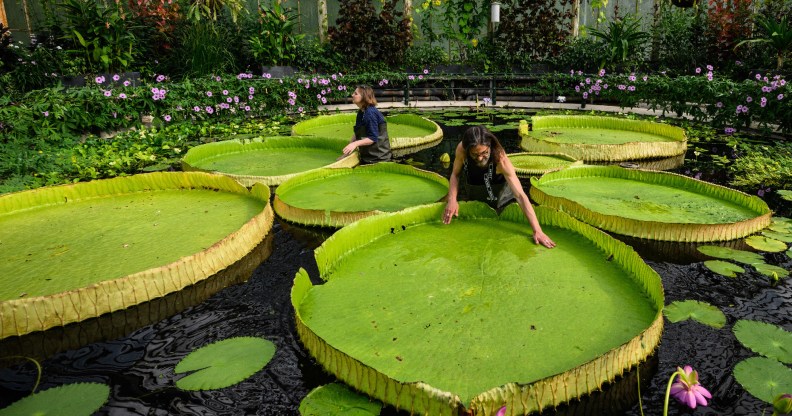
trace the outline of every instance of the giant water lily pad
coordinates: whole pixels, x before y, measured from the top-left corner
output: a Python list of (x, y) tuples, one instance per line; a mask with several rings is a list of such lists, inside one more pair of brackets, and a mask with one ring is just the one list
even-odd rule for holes
[(528, 177), (538, 175), (563, 169), (567, 167), (581, 165), (583, 162), (564, 154), (538, 153), (523, 152), (510, 154), (507, 156), (514, 166), (519, 177)]
[(734, 326), (733, 330), (735, 335), (740, 342), (752, 351), (770, 358), (776, 359), (784, 363), (792, 364), (792, 333), (778, 326), (763, 322), (747, 320), (740, 320)]
[(340, 230), (315, 251), (323, 285), (313, 286), (305, 270), (297, 274), (292, 292), (298, 332), (305, 347), (326, 369), (351, 386), (385, 402), (418, 414), (453, 415), (468, 411), (475, 415), (493, 415), (505, 404), (513, 414), (525, 414), (565, 402), (595, 390), (645, 358), (657, 347), (662, 329), (663, 294), (660, 278), (629, 246), (562, 213), (542, 207), (535, 209), (544, 231), (559, 245), (551, 250), (533, 243), (529, 226), (517, 204), (509, 205), (500, 216), (482, 202), (460, 203), (460, 217), (447, 226), (439, 222), (445, 205), (439, 203), (363, 219)]
[(381, 413), (382, 404), (376, 401), (372, 401), (368, 398), (352, 391), (348, 387), (338, 383), (331, 383), (331, 384), (318, 387), (310, 392), (300, 403), (299, 410), (301, 416), (377, 416)]
[(26, 416), (30, 415), (45, 416), (90, 416), (100, 409), (109, 397), (110, 389), (107, 385), (99, 383), (73, 383), (47, 389), (26, 397), (0, 410), (0, 416)]
[(520, 122), (519, 133), (522, 138), (521, 149), (533, 152), (560, 152), (585, 161), (619, 161), (669, 157), (684, 154), (687, 148), (687, 139), (684, 130), (678, 127), (647, 121), (632, 120), (610, 117), (573, 115), (532, 116), (532, 127), (530, 131), (527, 121)]
[[(398, 115), (387, 116), (386, 119), (391, 149), (395, 150), (405, 148), (416, 149), (439, 143), (443, 136), (442, 129), (434, 122), (418, 115), (410, 114), (396, 114)], [(323, 115), (297, 123), (292, 127), (292, 135), (308, 135), (324, 137), (332, 137), (346, 140), (348, 142), (353, 135), (353, 129), (356, 118), (355, 112), (345, 114)]]
[(583, 221), (602, 229), (623, 235), (656, 240), (689, 242), (722, 241), (743, 237), (762, 229), (770, 223), (771, 212), (766, 203), (757, 197), (748, 195), (738, 191), (672, 173), (626, 169), (609, 166), (581, 166), (546, 174), (540, 179), (532, 178), (530, 194), (535, 201), (566, 212)]
[(776, 396), (792, 391), (792, 370), (776, 360), (764, 357), (752, 357), (738, 363), (735, 367), (734, 372), (735, 379), (753, 396), (768, 403), (772, 403)]
[(272, 186), (277, 185), (299, 173), (323, 167), (353, 167), (359, 163), (357, 153), (338, 160), (348, 140), (332, 138), (288, 136), (286, 137), (270, 137), (254, 141), (232, 140), (210, 143), (190, 148), (183, 160), (183, 168), (187, 171), (195, 170), (218, 173), (231, 177), (246, 186), (251, 186), (257, 182)]
[(173, 371), (177, 374), (190, 373), (176, 381), (177, 387), (184, 390), (209, 390), (229, 387), (242, 381), (262, 369), (271, 359), (275, 352), (275, 345), (270, 341), (255, 337), (235, 337), (210, 344), (192, 352), (179, 362)]
[(170, 172), (146, 174), (8, 194), (0, 197), (0, 326), (0, 338), (28, 333), (87, 319), (142, 303), (174, 292), (213, 276), (252, 252), (270, 231), (274, 217), (269, 202), (269, 188), (258, 184), (250, 191), (228, 177), (203, 173)]
[(301, 224), (340, 227), (365, 217), (383, 212), (394, 212), (408, 207), (436, 202), (448, 192), (448, 181), (439, 175), (404, 165), (392, 163), (379, 163), (374, 165), (362, 166), (352, 169), (322, 169), (294, 177), (279, 186), (273, 203), (277, 214), (286, 220)]
[(716, 307), (707, 303), (693, 300), (687, 300), (674, 302), (664, 308), (664, 313), (669, 320), (674, 323), (689, 319), (692, 319), (706, 325), (716, 328), (720, 328), (724, 326), (726, 318), (722, 311)]

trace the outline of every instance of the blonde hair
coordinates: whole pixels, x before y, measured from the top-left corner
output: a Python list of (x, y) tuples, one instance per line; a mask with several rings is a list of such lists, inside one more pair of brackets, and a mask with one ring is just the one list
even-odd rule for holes
[(359, 85), (355, 88), (358, 90), (361, 97), (362, 109), (366, 109), (370, 106), (376, 107), (377, 101), (374, 95), (373, 88), (367, 85)]

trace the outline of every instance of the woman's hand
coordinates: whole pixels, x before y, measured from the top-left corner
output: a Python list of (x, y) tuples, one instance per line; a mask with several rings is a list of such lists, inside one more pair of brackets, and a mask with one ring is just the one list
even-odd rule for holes
[(345, 156), (347, 156), (353, 152), (358, 146), (358, 141), (353, 141), (344, 147), (342, 151)]
[(448, 201), (444, 212), (442, 220), (444, 224), (450, 224), (452, 217), (458, 217), (458, 211), (459, 207), (458, 203), (455, 199)]
[(547, 235), (540, 231), (541, 232), (535, 232), (534, 235), (534, 242), (537, 244), (542, 245), (548, 248), (552, 248), (556, 246), (556, 245)]

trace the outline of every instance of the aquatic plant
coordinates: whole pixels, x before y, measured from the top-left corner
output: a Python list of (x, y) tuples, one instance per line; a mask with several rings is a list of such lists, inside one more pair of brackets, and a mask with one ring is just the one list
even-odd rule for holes
[[(685, 366), (684, 368), (680, 367), (672, 374), (666, 392), (663, 415), (668, 415), (668, 408), (669, 396), (672, 396), (681, 403), (693, 409), (698, 405), (707, 406), (707, 399), (713, 398), (711, 393), (699, 383), (698, 373), (689, 366)], [(674, 378), (678, 378), (676, 382), (673, 382)]]
[(177, 364), (174, 370), (176, 374), (186, 373), (186, 376), (174, 382), (179, 389), (192, 391), (221, 389), (239, 383), (262, 369), (271, 359), (275, 355), (276, 347), (271, 341), (257, 337), (235, 337), (222, 340), (202, 347), (190, 353)]

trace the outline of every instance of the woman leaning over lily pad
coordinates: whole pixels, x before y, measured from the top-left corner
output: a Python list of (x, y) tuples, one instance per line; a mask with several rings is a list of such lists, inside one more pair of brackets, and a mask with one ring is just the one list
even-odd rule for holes
[(352, 101), (359, 108), (354, 127), (354, 133), (348, 145), (344, 147), (343, 152), (344, 156), (351, 154), (355, 149), (359, 150), (361, 163), (368, 164), (392, 160), (392, 154), (387, 129), (387, 123), (381, 112), (376, 108), (377, 102), (373, 90), (370, 86), (362, 85), (355, 88), (352, 97)]

